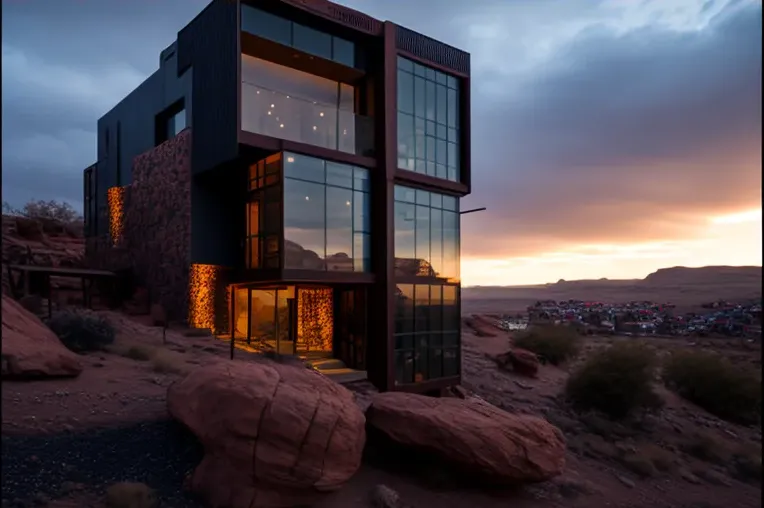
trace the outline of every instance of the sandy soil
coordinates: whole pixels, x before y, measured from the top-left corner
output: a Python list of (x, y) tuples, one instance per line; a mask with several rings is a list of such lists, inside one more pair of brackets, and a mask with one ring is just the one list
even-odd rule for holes
[[(479, 337), (465, 332), (463, 360), (464, 386), (475, 394), (511, 412), (543, 415), (563, 430), (568, 441), (567, 470), (561, 478), (510, 493), (474, 491), (423, 477), (413, 477), (366, 463), (345, 488), (320, 500), (315, 506), (323, 508), (368, 507), (371, 488), (382, 483), (396, 490), (410, 507), (517, 507), (521, 508), (592, 507), (711, 508), (760, 506), (761, 488), (758, 481), (735, 474), (727, 456), (740, 448), (761, 451), (761, 430), (725, 423), (664, 391), (665, 410), (640, 422), (614, 424), (592, 415), (577, 415), (568, 410), (559, 395), (569, 374), (566, 369), (543, 365), (538, 379), (521, 378), (498, 369), (492, 357), (508, 349), (509, 336)], [(197, 365), (212, 361), (228, 361), (229, 345), (212, 337), (187, 336), (182, 329), (170, 329), (163, 345), (161, 329), (146, 326), (146, 318), (107, 313), (121, 332), (111, 351), (84, 356), (85, 370), (79, 378), (68, 380), (2, 383), (2, 419), (4, 466), (3, 503), (16, 500), (18, 506), (100, 506), (104, 487), (116, 481), (143, 481), (156, 490), (166, 507), (201, 506), (182, 492), (182, 476), (198, 462), (199, 453), (192, 440), (168, 422), (165, 400), (166, 386)], [(634, 465), (624, 461), (624, 454), (663, 458), (667, 469), (644, 477)], [(687, 451), (694, 441), (711, 436), (715, 457), (700, 460)], [(591, 338), (585, 356), (617, 339)], [(761, 353), (737, 351), (743, 361)], [(656, 341), (655, 347), (664, 350), (677, 344)], [(137, 360), (136, 350), (150, 353), (151, 359)], [(236, 350), (236, 358), (245, 359), (252, 353)]]

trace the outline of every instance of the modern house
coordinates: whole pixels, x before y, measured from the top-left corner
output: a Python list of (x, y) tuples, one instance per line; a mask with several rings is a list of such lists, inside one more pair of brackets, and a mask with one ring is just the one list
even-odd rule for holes
[(353, 369), (364, 370), (379, 389), (430, 392), (460, 382), (460, 261), (459, 200), (470, 192), (470, 55), (403, 27), (324, 0), (213, 0), (160, 55), (159, 69), (98, 121), (98, 162), (83, 171), (88, 259), (101, 268), (130, 270), (136, 283), (148, 289), (153, 301), (161, 301), (171, 318), (280, 353), (334, 357)]

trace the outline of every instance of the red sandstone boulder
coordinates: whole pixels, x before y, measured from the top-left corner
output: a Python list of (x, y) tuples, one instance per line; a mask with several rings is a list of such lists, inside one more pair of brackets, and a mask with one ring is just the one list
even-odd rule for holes
[(496, 360), (500, 367), (513, 371), (520, 375), (536, 378), (540, 363), (536, 354), (527, 350), (518, 348), (514, 348), (507, 352), (498, 356)]
[(260, 362), (220, 362), (198, 369), (168, 388), (168, 408), (172, 416), (189, 428), (203, 444), (206, 455), (189, 480), (191, 490), (202, 496), (210, 507), (247, 508), (262, 506), (294, 506), (311, 502), (317, 493), (339, 489), (359, 468), (365, 441), (365, 420), (350, 391), (317, 372), (303, 367), (264, 360)]
[(51, 330), (44, 325), (41, 321), (9, 296), (2, 294), (2, 378), (7, 379), (22, 379), (52, 377), (74, 377), (81, 373), (82, 367), (76, 355), (65, 347)]
[(565, 440), (561, 431), (542, 418), (510, 414), (479, 399), (435, 398), (399, 392), (387, 392), (375, 395), (366, 415), (369, 425), (397, 444), (411, 447), (414, 453), (428, 453), (446, 463), (488, 481), (506, 485), (512, 485), (545, 481), (562, 473), (565, 463)]

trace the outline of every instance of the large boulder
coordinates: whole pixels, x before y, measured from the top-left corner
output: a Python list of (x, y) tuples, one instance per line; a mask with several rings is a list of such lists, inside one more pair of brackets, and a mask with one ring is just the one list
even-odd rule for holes
[(411, 450), (412, 454), (428, 455), (479, 480), (502, 485), (514, 485), (545, 481), (562, 473), (565, 463), (565, 438), (560, 430), (542, 418), (510, 414), (479, 399), (437, 398), (398, 392), (388, 392), (375, 395), (366, 415), (370, 428), (395, 444)]
[(513, 371), (520, 375), (535, 378), (539, 370), (540, 362), (536, 354), (527, 350), (519, 348), (514, 348), (509, 351), (496, 357), (496, 361), (499, 366), (504, 369)]
[(360, 466), (366, 438), (364, 415), (356, 405), (351, 392), (317, 372), (300, 366), (264, 360), (219, 362), (198, 369), (168, 388), (168, 408), (172, 416), (189, 428), (204, 445), (205, 457), (189, 479), (189, 488), (204, 498), (210, 507), (247, 508), (259, 506), (294, 506), (309, 502), (319, 493), (338, 489), (350, 479)]
[(81, 374), (82, 366), (77, 355), (67, 349), (60, 341), (57, 336), (36, 317), (8, 295), (2, 294), (2, 378), (7, 379), (29, 379), (51, 377), (73, 377)]

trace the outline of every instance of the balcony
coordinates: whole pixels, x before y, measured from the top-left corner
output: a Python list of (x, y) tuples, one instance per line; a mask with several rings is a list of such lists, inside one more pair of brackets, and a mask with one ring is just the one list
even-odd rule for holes
[(242, 81), (242, 102), (241, 129), (248, 132), (303, 143), (352, 154), (369, 157), (374, 156), (374, 133), (373, 118), (355, 114), (350, 110), (331, 105), (304, 99), (260, 86), (246, 81)]

